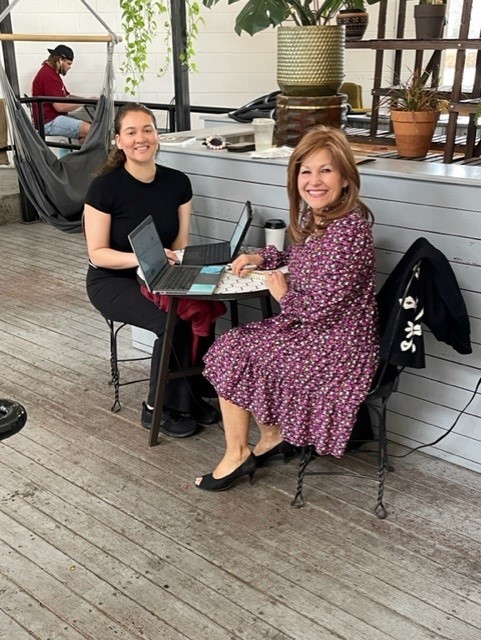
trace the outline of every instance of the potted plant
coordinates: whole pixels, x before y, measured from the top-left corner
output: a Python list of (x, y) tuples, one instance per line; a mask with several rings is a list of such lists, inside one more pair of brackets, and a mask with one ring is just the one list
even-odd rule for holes
[[(337, 94), (344, 77), (344, 52), (345, 34), (342, 26), (330, 24), (340, 8), (346, 4), (347, 0), (247, 0), (236, 18), (235, 31), (239, 36), (244, 31), (252, 36), (270, 27), (277, 28), (278, 53), (277, 58), (277, 81), (283, 94), (289, 96), (328, 96)], [(211, 9), (220, 0), (203, 0), (203, 4)], [(380, 0), (366, 0), (371, 5)], [(231, 5), (239, 0), (228, 0)]]
[(387, 102), (390, 109), (390, 114), (394, 132), (397, 150), (400, 156), (407, 157), (425, 157), (429, 149), (439, 116), (442, 110), (447, 110), (448, 102), (439, 95), (437, 88), (426, 86), (429, 74), (420, 70), (415, 70), (406, 82), (392, 88), (386, 98), (381, 100), (381, 104)]
[(416, 39), (427, 40), (442, 38), (444, 26), (446, 22), (446, 0), (419, 0), (419, 4), (414, 6), (414, 12), (416, 35)]
[(361, 40), (368, 26), (368, 13), (367, 13), (364, 0), (343, 0), (342, 7), (336, 15), (336, 20), (337, 24), (345, 26), (346, 32), (346, 41), (352, 41)]

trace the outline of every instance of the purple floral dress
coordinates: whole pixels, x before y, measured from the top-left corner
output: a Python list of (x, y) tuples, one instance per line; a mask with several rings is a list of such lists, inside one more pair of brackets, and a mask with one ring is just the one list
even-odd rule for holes
[(287, 264), (289, 269), (289, 290), (280, 301), (281, 313), (273, 318), (235, 328), (218, 338), (206, 354), (204, 374), (211, 382), (220, 396), (248, 410), (262, 423), (279, 425), (283, 438), (297, 446), (314, 445), (318, 454), (342, 457), (351, 433), (359, 406), (369, 390), (376, 367), (378, 351), (377, 314), (375, 299), (375, 257), (370, 223), (355, 209), (347, 216), (330, 224), (323, 237), (310, 237), (304, 243), (290, 246), (282, 253), (270, 245), (261, 251), (264, 261), (262, 268), (271, 269)]

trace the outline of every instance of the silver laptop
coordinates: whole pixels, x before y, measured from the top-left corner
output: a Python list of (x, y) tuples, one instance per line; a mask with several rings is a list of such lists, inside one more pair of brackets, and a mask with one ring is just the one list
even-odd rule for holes
[(170, 265), (152, 216), (149, 216), (128, 235), (131, 246), (137, 257), (145, 282), (150, 292), (172, 295), (208, 295), (214, 292), (223, 272), (224, 267), (220, 265), (196, 266), (174, 266)]
[(246, 201), (238, 221), (232, 234), (230, 241), (215, 243), (196, 245), (190, 245), (185, 248), (182, 263), (184, 265), (205, 265), (226, 264), (232, 261), (235, 257), (240, 248), (249, 228), (253, 218), (252, 208), (250, 201)]

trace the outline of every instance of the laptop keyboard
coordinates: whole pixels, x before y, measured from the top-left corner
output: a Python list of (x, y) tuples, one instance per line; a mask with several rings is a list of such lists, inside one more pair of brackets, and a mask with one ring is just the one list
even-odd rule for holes
[(163, 277), (160, 283), (161, 288), (166, 289), (188, 290), (198, 275), (198, 270), (178, 267), (174, 267), (168, 271), (165, 277)]
[(202, 264), (213, 264), (224, 261), (226, 258), (226, 245), (222, 244), (208, 244), (203, 246), (202, 255)]

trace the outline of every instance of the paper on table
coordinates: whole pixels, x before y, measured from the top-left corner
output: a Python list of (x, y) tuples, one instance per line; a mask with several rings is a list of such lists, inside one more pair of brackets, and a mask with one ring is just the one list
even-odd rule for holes
[(267, 270), (254, 269), (250, 271), (246, 277), (259, 281), (264, 281), (267, 275), (270, 275), (272, 272), (277, 271), (284, 274), (288, 274), (288, 267), (289, 266), (285, 265), (277, 269)]
[(164, 146), (186, 146), (195, 142), (195, 136), (180, 135), (172, 134), (165, 134), (159, 136), (159, 143)]
[(370, 156), (354, 154), (354, 159), (355, 157), (356, 164), (361, 164), (363, 163), (375, 161), (375, 158)]
[(265, 158), (265, 159), (290, 157), (293, 151), (293, 148), (286, 146), (279, 147), (272, 147), (264, 151), (260, 152), (255, 152), (255, 151), (250, 154), (252, 158)]
[[(251, 152), (250, 156), (253, 158), (261, 158), (266, 159), (285, 158), (290, 157), (293, 151), (293, 148), (286, 146), (280, 147), (273, 147), (264, 151), (260, 152)], [(373, 157), (365, 155), (358, 154), (354, 154), (356, 164), (371, 162), (375, 160)]]

